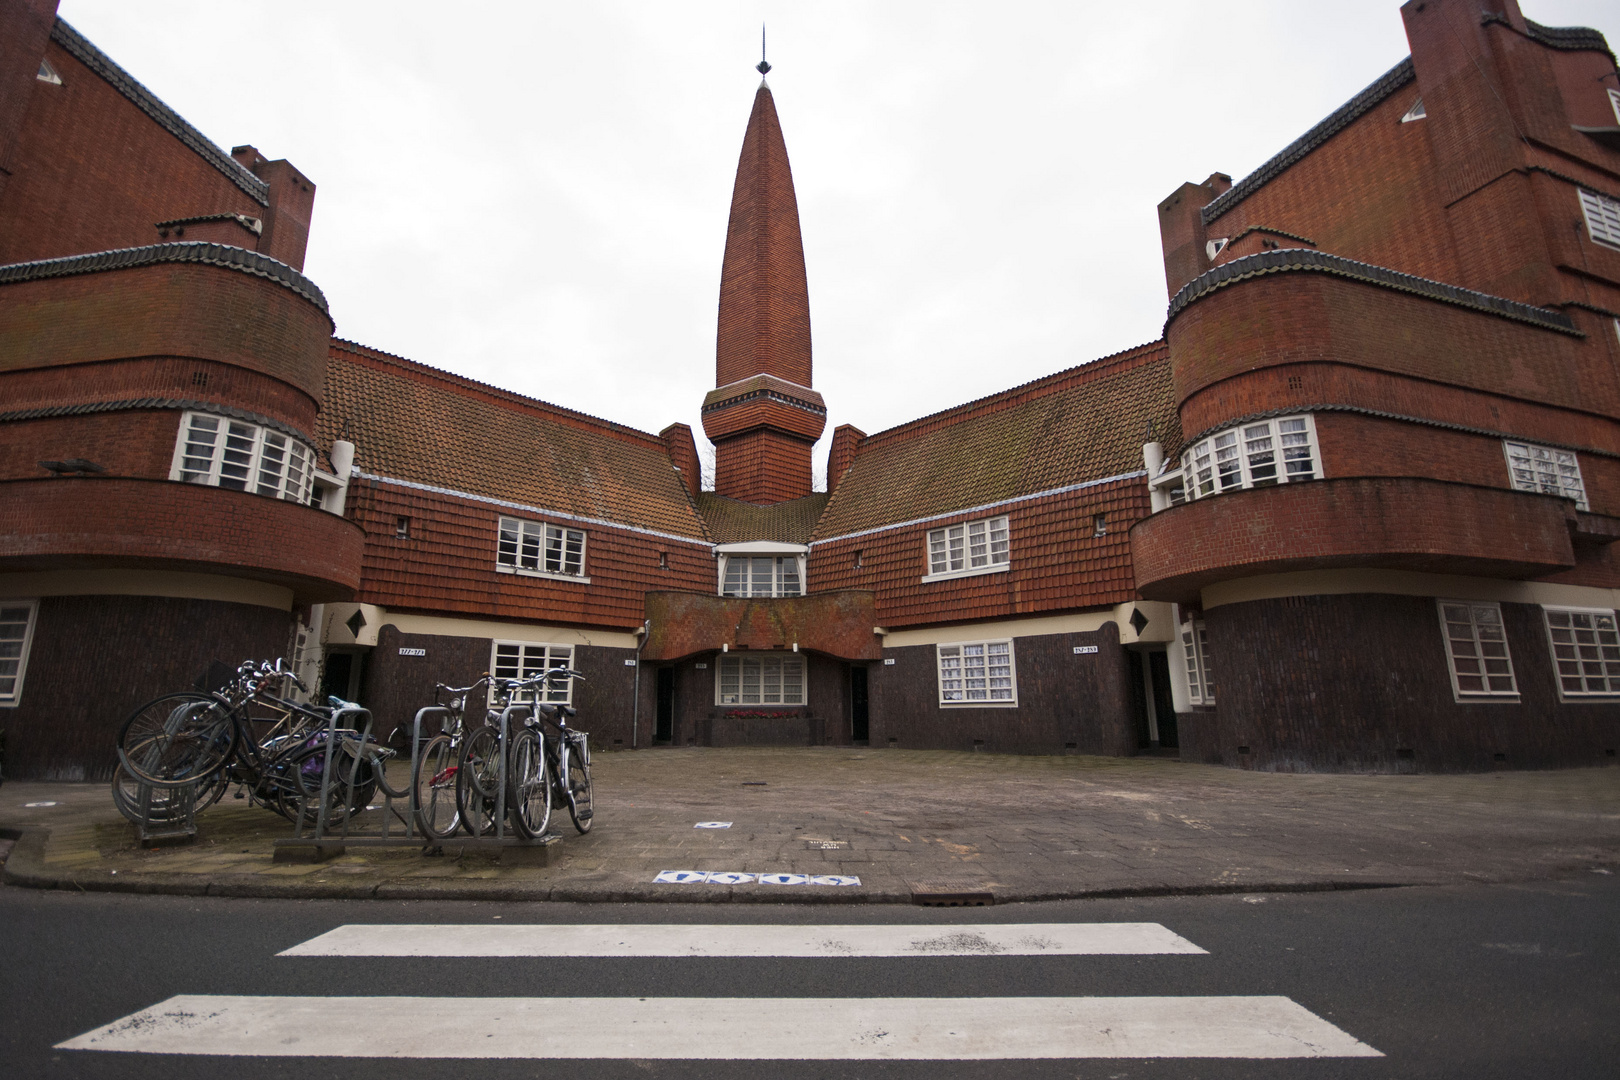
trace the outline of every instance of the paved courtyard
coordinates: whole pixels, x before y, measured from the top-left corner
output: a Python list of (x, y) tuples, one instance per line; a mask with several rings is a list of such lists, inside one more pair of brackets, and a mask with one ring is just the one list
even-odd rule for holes
[[(140, 851), (103, 785), (9, 782), (0, 788), (0, 826), (22, 835), (7, 865), (8, 882), (53, 887), (272, 896), (469, 897), (576, 900), (909, 901), (930, 891), (989, 893), (997, 902), (1083, 896), (1518, 881), (1620, 871), (1620, 768), (1457, 775), (1291, 775), (1245, 772), (1160, 758), (1035, 757), (884, 749), (686, 748), (596, 755), (597, 825), (586, 837), (575, 834), (564, 812), (552, 818), (561, 840), (547, 865), (513, 865), (481, 852), (359, 849), (319, 864), (274, 864), (273, 841), (292, 835), (283, 819), (229, 798), (201, 815), (196, 844)], [(859, 878), (859, 885), (752, 879), (735, 884), (655, 882), (664, 871)]]

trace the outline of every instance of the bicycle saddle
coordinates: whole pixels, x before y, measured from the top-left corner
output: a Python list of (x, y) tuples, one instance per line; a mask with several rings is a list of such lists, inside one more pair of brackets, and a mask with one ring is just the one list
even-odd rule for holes
[(558, 713), (558, 706), (553, 704), (539, 704), (536, 711), (538, 715), (548, 720), (554, 720)]

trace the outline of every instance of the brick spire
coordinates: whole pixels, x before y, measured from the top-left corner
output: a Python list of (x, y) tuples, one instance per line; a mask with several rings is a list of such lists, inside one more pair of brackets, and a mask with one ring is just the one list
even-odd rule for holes
[(735, 181), (721, 281), (717, 343), (717, 389), (709, 394), (703, 408), (703, 428), (716, 447), (716, 493), (764, 505), (810, 494), (810, 450), (825, 426), (825, 405), (811, 387), (811, 338), (806, 274), (796, 201), (787, 153), (770, 88), (762, 79), (750, 116)]

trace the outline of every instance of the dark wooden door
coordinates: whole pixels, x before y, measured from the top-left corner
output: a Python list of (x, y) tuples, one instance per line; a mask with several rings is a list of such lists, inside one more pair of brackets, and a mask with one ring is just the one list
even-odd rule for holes
[(852, 740), (857, 743), (866, 743), (869, 739), (868, 680), (868, 673), (866, 667), (853, 665), (850, 668), (850, 680)]
[(668, 743), (673, 740), (675, 712), (674, 669), (670, 667), (661, 667), (656, 670), (656, 710), (654, 742)]

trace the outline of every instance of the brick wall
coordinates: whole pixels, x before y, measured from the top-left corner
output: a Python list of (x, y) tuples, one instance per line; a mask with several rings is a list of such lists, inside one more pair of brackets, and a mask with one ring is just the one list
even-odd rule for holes
[[(1183, 756), (1278, 771), (1448, 771), (1614, 764), (1604, 751), (1620, 747), (1620, 703), (1561, 703), (1540, 607), (1522, 604), (1501, 604), (1521, 700), (1517, 704), (1455, 702), (1435, 600), (1421, 597), (1347, 595), (1299, 597), (1226, 605), (1205, 612), (1218, 707), (1182, 723)], [(1197, 748), (1188, 752), (1189, 732), (1196, 732)]]
[(243, 659), (269, 659), (287, 654), (293, 628), (290, 613), (260, 606), (200, 600), (128, 596), (66, 596), (41, 599), (20, 705), (0, 711), (7, 742), (6, 773), (9, 778), (109, 780), (116, 765), (115, 739), (119, 726), (138, 706), (166, 692), (189, 689), (214, 660), (234, 669)]
[(62, 86), (36, 84), (8, 166), (13, 173), (0, 196), (0, 264), (157, 243), (156, 222), (224, 211), (262, 217), (266, 208), (53, 41), (44, 54), (63, 79)]
[[(682, 542), (600, 525), (556, 520), (556, 524), (586, 530), (585, 573), (591, 584), (497, 572), (498, 520), (503, 514), (540, 521), (551, 520), (455, 497), (362, 479), (351, 485), (346, 512), (366, 532), (361, 600), (393, 609), (467, 614), (479, 617), (631, 630), (644, 620), (644, 595), (651, 590), (715, 591), (714, 561), (706, 545)], [(410, 518), (410, 537), (396, 537), (400, 517)]]
[[(1144, 481), (1132, 479), (973, 514), (955, 514), (919, 525), (815, 544), (809, 562), (809, 592), (862, 588), (876, 593), (879, 623), (887, 628), (997, 618), (1117, 604), (1135, 598), (1128, 529), (1150, 510)], [(1004, 514), (1009, 518), (1011, 563), (1009, 571), (922, 583), (921, 578), (928, 573), (927, 534), (930, 530)], [(1103, 514), (1106, 534), (1096, 536), (1095, 517)]]
[(811, 443), (770, 429), (760, 429), (722, 439), (715, 445), (715, 494), (757, 504), (768, 504), (801, 498), (811, 493)]
[[(1014, 654), (1018, 700), (1017, 708), (941, 707), (938, 703), (937, 651), (934, 645), (885, 649), (885, 659), (896, 661), (870, 666), (870, 743), (874, 747), (919, 748), (1028, 753), (1130, 755), (1137, 747), (1127, 656), (1119, 643), (1117, 628), (1111, 622), (1096, 632), (1014, 638)], [(1074, 646), (1096, 645), (1096, 654), (1074, 654)]]
[(0, 481), (0, 570), (130, 567), (225, 573), (292, 587), (300, 603), (348, 599), (359, 584), (362, 535), (352, 524), (326, 512), (266, 496), (178, 482), (99, 477)]
[(0, 372), (146, 357), (196, 357), (261, 372), (303, 392), (310, 400), (296, 426), (309, 429), (322, 396), (331, 321), (316, 305), (279, 284), (236, 270), (201, 264), (161, 263), (142, 267), (6, 284), (0, 314)]

